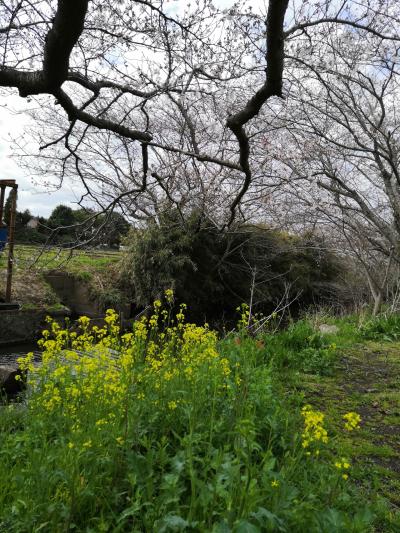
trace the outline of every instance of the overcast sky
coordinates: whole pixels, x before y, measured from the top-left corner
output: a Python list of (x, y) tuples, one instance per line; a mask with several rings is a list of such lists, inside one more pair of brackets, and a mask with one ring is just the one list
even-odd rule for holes
[[(32, 184), (32, 178), (27, 170), (19, 167), (16, 159), (12, 157), (13, 149), (13, 144), (10, 138), (17, 138), (24, 130), (28, 123), (28, 119), (26, 115), (22, 113), (18, 113), (19, 108), (26, 105), (26, 101), (19, 98), (16, 91), (16, 96), (4, 98), (0, 107), (0, 179), (15, 179), (19, 185), (18, 202), (18, 211), (29, 209), (33, 215), (39, 215), (48, 217), (55, 206), (61, 203), (74, 207), (72, 204), (76, 199), (70, 184), (66, 183), (61, 191), (50, 192), (45, 188)], [(2, 107), (5, 103), (7, 107)]]

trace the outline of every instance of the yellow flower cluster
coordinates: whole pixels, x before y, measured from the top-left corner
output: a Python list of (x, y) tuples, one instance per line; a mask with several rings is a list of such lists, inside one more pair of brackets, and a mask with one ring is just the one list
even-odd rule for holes
[(347, 480), (349, 476), (346, 470), (349, 470), (351, 465), (350, 464), (345, 458), (341, 458), (341, 461), (339, 461), (335, 462), (335, 467), (339, 470), (344, 470), (342, 477), (345, 480)]
[[(181, 395), (181, 390), (191, 390), (194, 397), (210, 383), (215, 384), (216, 389), (223, 390), (229, 387), (231, 371), (229, 360), (218, 353), (216, 333), (210, 330), (207, 325), (201, 327), (185, 322), (184, 305), (180, 307), (175, 319), (170, 319), (170, 313), (163, 310), (161, 301), (157, 300), (153, 307), (153, 314), (136, 322), (132, 331), (121, 335), (118, 314), (112, 310), (107, 310), (103, 327), (92, 326), (89, 317), (81, 317), (73, 328), (62, 328), (55, 322), (49, 320), (49, 326), (43, 333), (41, 344), (43, 350), (41, 366), (33, 366), (33, 353), (20, 360), (20, 367), (24, 370), (29, 370), (30, 409), (41, 409), (48, 416), (62, 416), (70, 430), (67, 447), (71, 449), (79, 445), (80, 449), (90, 449), (95, 442), (84, 437), (84, 432), (90, 422), (96, 432), (105, 434), (123, 419), (128, 401), (139, 402), (141, 406), (150, 404), (171, 414), (187, 401), (193, 401)], [(89, 412), (93, 413), (93, 409), (88, 409), (88, 404), (95, 405), (96, 419), (89, 421)], [(173, 293), (170, 289), (165, 296), (168, 303), (173, 302)], [(116, 437), (119, 444), (123, 442), (123, 437)]]
[(238, 307), (237, 306), (236, 311), (240, 314), (240, 318), (237, 325), (238, 329), (246, 328), (249, 326), (250, 314), (250, 309), (248, 305), (249, 304), (243, 303)]
[(338, 461), (335, 463), (335, 467), (340, 470), (342, 469), (346, 470), (350, 468), (350, 464), (346, 459), (342, 458), (342, 462)]
[(328, 435), (326, 430), (323, 425), (324, 420), (325, 416), (322, 412), (313, 410), (310, 405), (305, 405), (302, 409), (301, 413), (304, 418), (304, 430), (302, 434), (302, 444), (303, 448), (308, 448), (312, 443), (317, 442), (328, 443)]
[(361, 417), (358, 413), (353, 412), (349, 412), (342, 416), (345, 421), (345, 425), (344, 426), (347, 431), (354, 431), (352, 430), (357, 429), (360, 427)]
[(166, 302), (171, 305), (172, 305), (174, 298), (174, 293), (172, 289), (166, 289), (164, 293), (165, 295)]
[(33, 352), (29, 352), (25, 357), (18, 358), (17, 360), (19, 367), (22, 372), (26, 371), (29, 372), (33, 372), (34, 370), (34, 366), (33, 362), (34, 360), (34, 356)]
[[(310, 405), (306, 405), (302, 409), (301, 413), (304, 418), (304, 429), (302, 435), (302, 444), (303, 448), (309, 448), (311, 444), (317, 442), (327, 443), (329, 439), (326, 429), (324, 427), (324, 420), (325, 416), (322, 412), (314, 410)], [(359, 427), (361, 419), (360, 415), (354, 412), (348, 412), (343, 417), (345, 421), (345, 429), (351, 431)], [(337, 460), (334, 464), (335, 468), (341, 471), (341, 477), (346, 481), (349, 477), (348, 472), (351, 466), (349, 461), (342, 457), (341, 460)], [(319, 450), (315, 450), (315, 455), (319, 456)], [(305, 455), (311, 455), (311, 452), (307, 451)]]

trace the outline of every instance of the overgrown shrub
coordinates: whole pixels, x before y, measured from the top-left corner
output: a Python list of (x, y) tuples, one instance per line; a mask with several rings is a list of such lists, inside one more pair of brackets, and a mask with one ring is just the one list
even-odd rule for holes
[(139, 306), (147, 306), (168, 287), (174, 287), (178, 301), (191, 301), (191, 318), (198, 321), (207, 320), (214, 324), (219, 320), (231, 326), (237, 305), (249, 301), (252, 293), (253, 310), (269, 313), (278, 305), (294, 299), (293, 310), (310, 305), (331, 295), (333, 282), (338, 274), (337, 260), (332, 254), (328, 253), (322, 244), (309, 236), (296, 237), (266, 228), (251, 226), (245, 226), (223, 232), (202, 213), (193, 212), (183, 221), (176, 210), (167, 210), (160, 215), (158, 222), (150, 221), (146, 229), (132, 231), (125, 243), (129, 247), (121, 268), (121, 283)]

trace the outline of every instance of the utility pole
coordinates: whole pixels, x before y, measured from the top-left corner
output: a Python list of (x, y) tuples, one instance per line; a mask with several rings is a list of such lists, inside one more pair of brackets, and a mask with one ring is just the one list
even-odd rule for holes
[(15, 226), (16, 214), (17, 196), (18, 186), (14, 180), (0, 180), (0, 226), (2, 226), (4, 208), (5, 192), (7, 187), (11, 188), (12, 192), (12, 197), (10, 213), (10, 217), (8, 231), (8, 250), (7, 273), (5, 297), (5, 302), (10, 304), (11, 300), (12, 276), (13, 272), (14, 254), (14, 244)]

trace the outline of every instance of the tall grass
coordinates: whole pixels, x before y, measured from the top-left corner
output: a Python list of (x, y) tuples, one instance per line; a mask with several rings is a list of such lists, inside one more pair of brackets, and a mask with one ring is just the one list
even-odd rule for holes
[(267, 352), (273, 365), (280, 369), (284, 368), (297, 369), (301, 371), (324, 375), (332, 373), (334, 369), (334, 363), (337, 357), (337, 340), (335, 335), (330, 335), (322, 334), (315, 329), (309, 320), (301, 320), (290, 325), (287, 329), (271, 334), (264, 335), (264, 340)]

